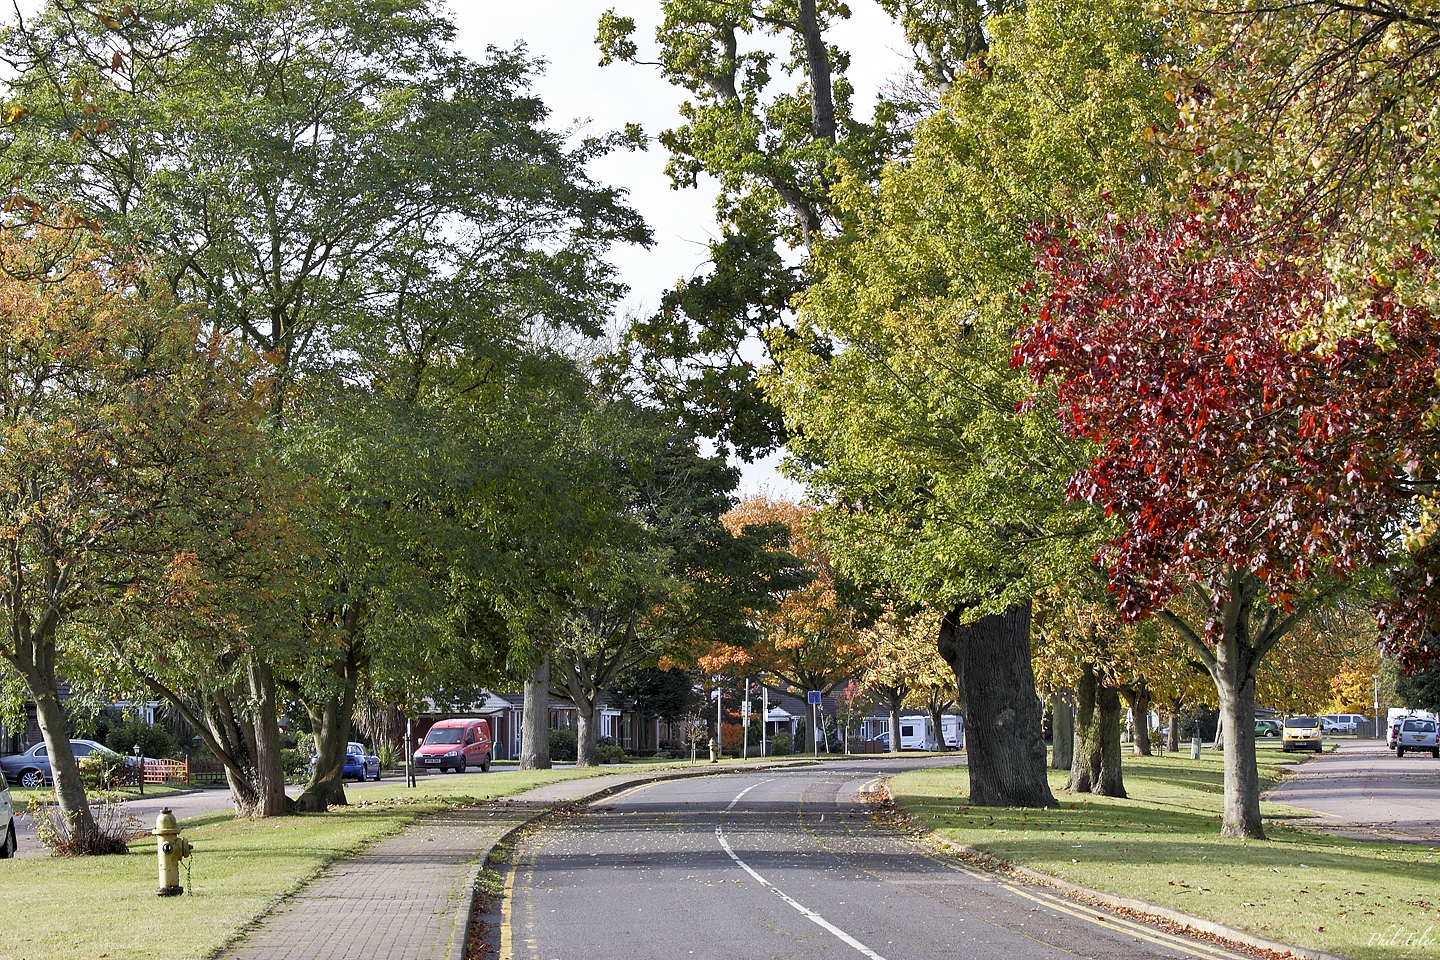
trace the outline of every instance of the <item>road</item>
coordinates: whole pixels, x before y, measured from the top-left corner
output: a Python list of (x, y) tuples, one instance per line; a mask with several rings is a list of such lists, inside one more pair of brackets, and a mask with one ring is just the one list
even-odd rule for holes
[(678, 958), (869, 958), (873, 960), (972, 957), (1036, 960), (1083, 957), (1123, 960), (1235, 957), (1218, 947), (1177, 937), (936, 856), (874, 818), (859, 797), (881, 777), (929, 761), (891, 759), (663, 782), (631, 789), (531, 832), (516, 851), (494, 940), (501, 960), (674, 960)]
[(1425, 754), (1408, 753), (1402, 760), (1386, 749), (1382, 740), (1340, 741), (1336, 751), (1318, 756), (1299, 767), (1265, 795), (1267, 799), (1315, 812), (1320, 818), (1315, 822), (1302, 824), (1361, 839), (1440, 842), (1440, 762)]

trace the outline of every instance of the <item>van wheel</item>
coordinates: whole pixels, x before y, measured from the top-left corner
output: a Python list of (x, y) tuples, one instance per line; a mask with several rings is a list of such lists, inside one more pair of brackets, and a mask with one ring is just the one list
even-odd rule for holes
[(15, 857), (18, 847), (14, 826), (13, 816), (6, 830), (4, 842), (0, 846), (0, 859)]
[(1405, 748), (1398, 746), (1396, 748), (1396, 754), (1398, 758), (1403, 758), (1405, 754)]
[(487, 752), (483, 760), (481, 761), (480, 768), (482, 772), (487, 772), (490, 770), (491, 762), (491, 755)]
[(458, 767), (456, 768), (458, 773), (462, 774), (466, 772), (467, 766), (467, 762), (465, 758), (462, 758)]
[(1432, 758), (1436, 759), (1440, 759), (1440, 747), (1436, 747), (1438, 748), (1432, 749)]

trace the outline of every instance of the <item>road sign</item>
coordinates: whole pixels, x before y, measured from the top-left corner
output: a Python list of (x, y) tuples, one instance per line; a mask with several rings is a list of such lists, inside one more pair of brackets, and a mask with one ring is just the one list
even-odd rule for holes
[(820, 705), (822, 702), (821, 691), (810, 690), (812, 691), (807, 691), (807, 704), (814, 705)]
[(747, 701), (743, 701), (741, 705), (741, 715), (748, 718), (751, 712), (751, 704)]

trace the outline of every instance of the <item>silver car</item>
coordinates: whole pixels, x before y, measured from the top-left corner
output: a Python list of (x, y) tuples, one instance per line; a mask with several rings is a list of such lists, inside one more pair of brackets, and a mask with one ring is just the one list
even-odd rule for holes
[(0, 839), (0, 858), (9, 858), (15, 855), (17, 848), (16, 834), (13, 817), (14, 813), (12, 796), (7, 782), (0, 776), (0, 823), (5, 824), (3, 839)]
[(1405, 718), (1400, 723), (1396, 734), (1395, 747), (1397, 757), (1403, 757), (1407, 751), (1421, 751), (1430, 752), (1433, 758), (1440, 759), (1440, 736), (1436, 730), (1440, 727), (1435, 720), (1419, 718)]

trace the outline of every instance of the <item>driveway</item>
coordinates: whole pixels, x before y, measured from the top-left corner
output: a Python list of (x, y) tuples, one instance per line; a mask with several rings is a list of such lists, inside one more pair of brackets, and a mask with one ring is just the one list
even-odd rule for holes
[(1299, 824), (1306, 827), (1325, 830), (1360, 839), (1440, 843), (1440, 762), (1425, 754), (1408, 754), (1402, 759), (1385, 749), (1383, 741), (1341, 741), (1336, 750), (1302, 764), (1266, 794), (1266, 799), (1315, 812), (1318, 820)]

